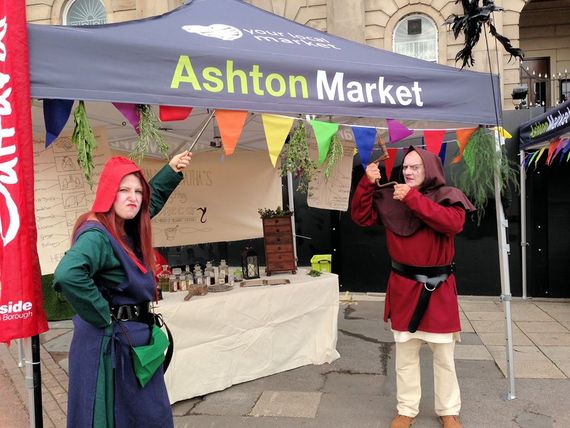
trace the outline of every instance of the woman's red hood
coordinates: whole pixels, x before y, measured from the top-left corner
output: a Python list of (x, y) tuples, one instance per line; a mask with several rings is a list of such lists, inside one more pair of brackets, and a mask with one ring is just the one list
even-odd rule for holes
[(141, 170), (137, 164), (131, 160), (123, 157), (113, 157), (106, 162), (100, 177), (94, 202), (91, 211), (95, 212), (104, 213), (109, 211), (113, 205), (121, 180), (127, 175), (138, 172), (141, 173), (143, 185), (148, 193), (150, 193), (150, 187), (143, 175)]

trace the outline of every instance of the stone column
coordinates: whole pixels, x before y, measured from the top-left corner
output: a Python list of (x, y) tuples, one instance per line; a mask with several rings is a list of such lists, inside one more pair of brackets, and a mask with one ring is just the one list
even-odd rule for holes
[(327, 0), (327, 32), (333, 35), (341, 37), (361, 43), (365, 43), (365, 17), (364, 0)]

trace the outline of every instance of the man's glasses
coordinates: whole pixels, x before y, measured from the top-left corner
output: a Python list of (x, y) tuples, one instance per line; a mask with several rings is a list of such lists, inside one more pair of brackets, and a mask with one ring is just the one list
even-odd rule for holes
[(421, 164), (414, 164), (410, 165), (403, 165), (402, 167), (402, 171), (404, 172), (409, 169), (413, 172), (415, 173), (418, 172), (422, 169), (423, 165)]

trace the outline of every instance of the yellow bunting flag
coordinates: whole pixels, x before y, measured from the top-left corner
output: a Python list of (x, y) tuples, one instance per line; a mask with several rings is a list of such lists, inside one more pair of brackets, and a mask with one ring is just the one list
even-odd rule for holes
[(287, 117), (264, 114), (262, 114), (262, 121), (264, 128), (265, 136), (270, 158), (273, 165), (275, 168), (277, 159), (281, 151), (292, 126), (294, 119)]
[(542, 147), (538, 153), (534, 158), (534, 159), (531, 159), (531, 163), (534, 160), (535, 165), (534, 169), (536, 169), (538, 165), (538, 162), (541, 157), (545, 151), (546, 149), (546, 147)]
[(498, 130), (499, 135), (504, 139), (508, 139), (512, 138), (512, 136), (507, 130), (502, 127), (495, 127), (490, 129), (494, 130), (492, 131), (496, 131)]
[(456, 135), (459, 147), (459, 155), (454, 158), (451, 163), (454, 164), (460, 162), (463, 156), (464, 151), (468, 144), (468, 142), (473, 133), (478, 129), (476, 128), (470, 128), (466, 129), (456, 129)]
[(248, 114), (248, 111), (219, 110), (215, 110), (214, 114), (219, 128), (225, 155), (229, 156), (233, 153), (240, 137)]

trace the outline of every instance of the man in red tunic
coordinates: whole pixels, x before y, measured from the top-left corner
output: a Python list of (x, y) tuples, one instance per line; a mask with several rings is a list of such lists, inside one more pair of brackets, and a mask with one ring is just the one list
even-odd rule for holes
[(456, 286), (453, 273), (454, 235), (462, 231), (467, 212), (475, 211), (474, 207), (460, 190), (445, 185), (445, 177), (439, 157), (422, 149), (410, 147), (403, 161), (402, 170), (405, 184), (396, 184), (393, 188), (381, 188), (377, 186), (381, 176), (377, 164), (371, 163), (366, 168), (366, 173), (359, 183), (353, 197), (351, 208), (352, 219), (361, 226), (384, 224), (386, 231), (387, 248), (392, 261), (392, 270), (389, 277), (385, 303), (384, 322), (390, 319), (396, 345), (397, 399), (397, 415), (392, 421), (390, 428), (409, 428), (418, 412), (421, 395), (419, 354), (422, 343), (427, 342), (433, 353), (435, 401), (435, 410), (444, 428), (460, 428), (459, 413), (461, 404), (459, 387), (455, 370), (454, 357), (455, 342), (459, 339), (460, 325)]

